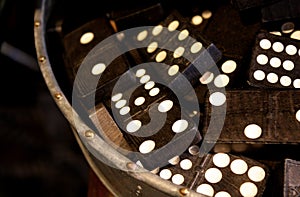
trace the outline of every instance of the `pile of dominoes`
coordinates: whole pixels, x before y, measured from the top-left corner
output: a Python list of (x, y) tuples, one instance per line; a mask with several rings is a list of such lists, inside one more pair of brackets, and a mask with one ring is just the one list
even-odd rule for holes
[(165, 1), (147, 1), (125, 6), (113, 6), (90, 15), (85, 19), (75, 15), (64, 20), (60, 36), (63, 49), (64, 68), (67, 72), (68, 80), (84, 112), (83, 116), (95, 130), (99, 129), (99, 134), (112, 143), (123, 154), (139, 165), (160, 177), (175, 184), (190, 188), (199, 193), (215, 197), (300, 196), (300, 0), (205, 0), (177, 2)]

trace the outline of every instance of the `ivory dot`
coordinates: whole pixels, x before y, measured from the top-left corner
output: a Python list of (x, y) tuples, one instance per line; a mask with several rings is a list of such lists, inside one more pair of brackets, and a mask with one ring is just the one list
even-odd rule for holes
[(158, 167), (150, 171), (151, 173), (156, 174), (160, 171), (160, 168)]
[(201, 78), (198, 80), (203, 84), (209, 84), (214, 78), (214, 74), (208, 71), (209, 72), (205, 72)]
[(154, 27), (152, 31), (152, 35), (156, 36), (160, 34), (162, 32), (163, 28), (163, 26), (162, 25), (158, 25)]
[(153, 149), (154, 151), (155, 146), (155, 142), (152, 140), (147, 140), (143, 142), (139, 147), (139, 151), (144, 154), (150, 153)]
[(145, 75), (146, 71), (145, 69), (138, 69), (136, 72), (136, 77), (141, 77)]
[(256, 70), (253, 74), (253, 75), (255, 79), (260, 81), (264, 79), (265, 77), (265, 73), (261, 70)]
[(283, 63), (283, 68), (288, 71), (290, 71), (294, 69), (294, 63), (293, 62), (289, 60), (285, 60)]
[(145, 29), (144, 31), (140, 32), (137, 36), (137, 40), (140, 41), (142, 41), (147, 37), (148, 33)]
[(164, 179), (167, 180), (171, 178), (172, 174), (172, 172), (168, 169), (164, 169), (160, 171), (159, 176)]
[(176, 49), (175, 50), (173, 54), (173, 57), (176, 58), (177, 58), (181, 57), (184, 53), (185, 49), (183, 47), (179, 47)]
[(130, 107), (126, 106), (125, 106), (121, 108), (119, 112), (121, 116), (122, 115), (125, 115), (129, 113), (130, 111)]
[(237, 66), (236, 62), (232, 60), (228, 60), (226, 61), (222, 64), (221, 68), (223, 72), (229, 74), (227, 73), (231, 73), (234, 72)]
[(248, 175), (249, 179), (255, 182), (262, 182), (260, 181), (264, 180), (266, 173), (265, 175), (265, 171), (262, 167), (258, 166), (255, 166), (251, 167), (248, 171)]
[(125, 106), (127, 101), (123, 99), (118, 101), (117, 101), (115, 105), (115, 107), (119, 109)]
[(213, 196), (214, 194), (214, 190), (212, 186), (208, 184), (202, 184), (198, 186), (196, 190), (196, 192), (201, 194), (209, 196)]
[(300, 40), (300, 31), (298, 30), (296, 31), (294, 31), (290, 36), (290, 38), (298, 40)]
[(137, 120), (133, 120), (129, 122), (126, 127), (127, 132), (132, 133), (137, 132), (135, 131), (139, 130), (142, 125), (141, 121)]
[(159, 94), (160, 90), (160, 89), (156, 87), (157, 88), (154, 88), (149, 91), (149, 95), (151, 96), (155, 96)]
[(196, 15), (192, 17), (191, 22), (193, 25), (199, 25), (203, 22), (203, 18), (199, 15)]
[(267, 76), (267, 78), (268, 82), (273, 83), (273, 84), (277, 82), (278, 80), (278, 75), (274, 73), (269, 73)]
[(294, 88), (300, 88), (300, 79), (295, 79), (293, 83)]
[(224, 191), (219, 191), (221, 192), (216, 193), (214, 197), (231, 197), (231, 196), (228, 192)]
[(278, 52), (278, 53), (283, 51), (284, 49), (284, 45), (280, 42), (277, 42), (273, 43), (272, 49), (276, 52)]
[(147, 52), (149, 53), (153, 53), (158, 47), (158, 43), (157, 42), (153, 42), (149, 44), (147, 48)]
[(144, 87), (146, 90), (150, 90), (151, 89), (155, 86), (155, 82), (154, 81), (150, 81), (146, 83)]
[(243, 183), (240, 187), (240, 192), (243, 197), (253, 197), (257, 195), (258, 191), (258, 190), (257, 186), (253, 183), (249, 182), (247, 182)]
[(106, 68), (106, 65), (103, 63), (99, 63), (95, 65), (94, 65), (91, 72), (92, 72), (93, 75), (98, 75), (104, 72)]
[(180, 161), (180, 157), (178, 156), (176, 156), (167, 161), (172, 165), (177, 165)]
[(214, 81), (215, 86), (220, 88), (222, 87), (226, 87), (224, 86), (228, 85), (229, 81), (229, 77), (228, 76), (224, 74), (221, 74), (217, 76)]
[(158, 111), (162, 112), (163, 113), (167, 112), (172, 109), (173, 105), (173, 101), (169, 100), (166, 100), (162, 102), (158, 105)]
[(186, 39), (189, 35), (189, 34), (188, 30), (185, 29), (181, 31), (178, 36), (178, 40), (182, 41), (182, 40)]
[(261, 48), (266, 50), (271, 48), (271, 44), (272, 45), (270, 41), (267, 39), (262, 39), (259, 43), (259, 44)]
[(183, 119), (179, 120), (177, 120), (174, 124), (173, 122), (172, 128), (173, 132), (178, 133), (180, 133), (187, 129), (188, 125), (188, 121), (187, 121)]
[(94, 38), (94, 33), (90, 32), (86, 32), (88, 33), (85, 33), (81, 36), (80, 41), (81, 44), (87, 44), (91, 42)]
[(192, 164), (191, 160), (187, 159), (185, 159), (180, 162), (180, 166), (183, 170), (187, 170), (191, 169), (193, 164)]
[(284, 23), (281, 27), (281, 31), (286, 34), (288, 34), (294, 31), (295, 25), (293, 22), (288, 22)]
[(118, 93), (116, 94), (113, 96), (112, 96), (111, 100), (114, 102), (116, 102), (120, 100), (122, 98), (123, 94), (122, 93)]
[(244, 134), (247, 138), (252, 139), (256, 139), (260, 137), (262, 133), (262, 131), (261, 127), (256, 124), (250, 124), (246, 126), (244, 130)]
[(287, 45), (285, 50), (288, 55), (295, 55), (297, 52), (297, 48), (293, 45)]
[(172, 65), (168, 70), (168, 74), (169, 76), (173, 76), (177, 74), (179, 70), (179, 66), (177, 65)]
[(215, 92), (211, 94), (209, 98), (210, 103), (215, 106), (220, 106), (224, 104), (226, 100), (226, 96), (223, 93), (219, 92)]
[(277, 31), (274, 31), (270, 32), (270, 34), (277, 35), (278, 36), (282, 36), (281, 32)]
[(205, 173), (205, 178), (208, 182), (213, 183), (219, 183), (217, 182), (221, 181), (222, 177), (222, 173), (219, 169), (215, 168), (212, 168), (208, 169)]
[(201, 42), (198, 42), (194, 43), (191, 47), (190, 51), (192, 52), (190, 53), (194, 53), (194, 54), (199, 52), (202, 48), (203, 46)]
[(136, 106), (140, 106), (141, 105), (145, 102), (145, 98), (143, 97), (139, 97), (135, 99), (134, 103)]
[(230, 158), (228, 154), (224, 153), (218, 153), (213, 156), (213, 161), (214, 165), (220, 168), (223, 168), (228, 166), (230, 162)]
[(202, 12), (202, 16), (204, 19), (208, 19), (212, 16), (212, 12), (208, 10), (206, 10)]
[(190, 147), (189, 148), (188, 150), (191, 155), (198, 155), (200, 150), (199, 146), (195, 145), (194, 145)]
[(189, 117), (193, 117), (197, 115), (199, 113), (195, 110), (193, 110), (190, 114), (189, 112)]
[(258, 55), (256, 59), (257, 63), (261, 64), (259, 65), (264, 65), (268, 63), (268, 57), (266, 55), (262, 54), (261, 54), (259, 55)]
[(158, 62), (162, 62), (164, 59), (165, 61), (165, 59), (167, 56), (167, 52), (166, 51), (163, 51), (159, 52), (156, 56), (155, 60)]
[(276, 68), (280, 67), (281, 63), (281, 60), (277, 57), (272, 57), (270, 60), (270, 65), (275, 68)]
[(141, 77), (140, 82), (140, 83), (144, 84), (148, 82), (150, 80), (150, 76), (149, 75), (145, 75)]
[(172, 21), (168, 26), (168, 29), (170, 32), (174, 31), (178, 28), (179, 24), (180, 23), (176, 20)]
[(144, 167), (140, 160), (139, 159), (136, 163), (138, 166), (143, 167)]
[(231, 171), (236, 174), (240, 175), (245, 173), (248, 169), (248, 165), (247, 164), (244, 160), (240, 159), (235, 159), (235, 160), (231, 162), (230, 167)]
[(296, 120), (300, 122), (300, 111), (299, 109), (296, 113)]
[(292, 82), (290, 77), (286, 76), (282, 76), (280, 79), (280, 83), (281, 85), (286, 87), (291, 85)]
[(181, 185), (184, 181), (184, 179), (183, 175), (179, 174), (176, 174), (172, 176), (172, 182), (177, 185)]

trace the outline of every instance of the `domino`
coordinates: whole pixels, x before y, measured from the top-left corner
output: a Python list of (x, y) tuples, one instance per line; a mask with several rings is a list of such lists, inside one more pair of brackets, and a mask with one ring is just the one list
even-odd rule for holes
[[(299, 1), (295, 0), (281, 0), (274, 3), (264, 7), (261, 9), (262, 17), (262, 21), (265, 22), (270, 22), (283, 20), (287, 19), (298, 18), (300, 17), (300, 5)], [(292, 5), (294, 6), (289, 6)]]
[(210, 196), (263, 196), (270, 174), (270, 170), (268, 166), (260, 162), (250, 158), (221, 152), (213, 154), (209, 153), (202, 157), (198, 156), (199, 146), (193, 145), (182, 154), (171, 159), (167, 165), (154, 171), (158, 176), (175, 184), (189, 188), (200, 194)]
[(300, 59), (299, 48), (300, 50), (300, 45), (299, 41), (290, 38), (282, 37), (271, 34), (267, 32), (262, 32), (257, 35), (255, 43), (252, 53), (252, 57), (250, 63), (249, 73), (248, 78), (248, 83), (252, 86), (258, 87), (271, 88), (292, 89), (300, 87), (300, 68), (299, 63)]
[(198, 180), (197, 178), (193, 187), (192, 188), (197, 192), (209, 196), (263, 196), (266, 186), (270, 172), (268, 167), (262, 163), (248, 157), (219, 152), (215, 154), (210, 154), (204, 157), (200, 166)]
[(147, 2), (146, 4), (140, 5), (139, 4), (132, 8), (128, 10), (124, 11), (124, 9), (117, 10), (117, 9), (112, 10), (106, 14), (108, 19), (110, 22), (116, 33), (117, 32), (122, 31), (130, 28), (142, 26), (154, 25), (159, 22), (164, 18), (166, 14), (165, 12), (165, 8), (163, 7), (161, 2), (153, 3), (151, 3), (151, 4)]
[[(137, 78), (138, 78), (136, 87), (133, 87), (132, 90), (127, 90), (121, 87), (114, 93), (109, 102), (105, 103), (117, 123), (125, 138), (131, 147), (138, 154), (133, 154), (131, 157), (142, 164), (144, 168), (154, 170), (157, 166), (161, 165), (179, 152), (184, 150), (185, 146), (201, 141), (201, 136), (198, 130), (198, 126), (194, 122), (186, 113), (184, 108), (182, 109), (176, 95), (168, 88), (152, 81), (152, 75), (149, 76), (146, 69), (136, 69), (135, 73)], [(122, 81), (120, 84), (124, 84)], [(162, 162), (162, 159), (166, 161)]]
[[(259, 159), (267, 158), (273, 160), (283, 159), (286, 155), (295, 156), (294, 154), (298, 149), (298, 145), (300, 141), (300, 136), (297, 131), (300, 129), (299, 115), (300, 103), (299, 91), (291, 90), (270, 90), (250, 89), (248, 90), (227, 90), (222, 105), (226, 105), (226, 115), (223, 127), (218, 135), (218, 131), (211, 125), (210, 121), (220, 121), (224, 114), (216, 109), (214, 117), (211, 117), (212, 107), (218, 106), (222, 98), (221, 94), (213, 93), (207, 95), (204, 116), (204, 120), (200, 130), (203, 135), (203, 143), (213, 144), (213, 151), (217, 152), (221, 150), (227, 152), (243, 154), (249, 156)], [(217, 94), (218, 98), (214, 98)]]
[(231, 2), (235, 7), (241, 11), (244, 11), (249, 9), (260, 8), (260, 9), (266, 6), (269, 6), (274, 4), (278, 2), (280, 0), (253, 0), (255, 1), (247, 0), (232, 0)]
[[(81, 65), (88, 54), (95, 46), (105, 39), (113, 34), (114, 32), (108, 21), (104, 18), (100, 17), (85, 24), (75, 30), (64, 36), (63, 40), (64, 50), (64, 60), (71, 80), (77, 90), (78, 97), (85, 97), (99, 89), (103, 88), (106, 84), (115, 79), (124, 73), (129, 69), (129, 63), (125, 54), (122, 55), (113, 60), (111, 63), (105, 62), (107, 58), (104, 56), (109, 56), (119, 50), (117, 47), (121, 43), (116, 39), (114, 39), (114, 43), (109, 43), (97, 49), (98, 56), (89, 59), (83, 67)], [(91, 87), (94, 82), (96, 87)], [(101, 74), (100, 81), (97, 80)], [(78, 80), (74, 82), (76, 76)], [(80, 68), (80, 74), (77, 73)]]

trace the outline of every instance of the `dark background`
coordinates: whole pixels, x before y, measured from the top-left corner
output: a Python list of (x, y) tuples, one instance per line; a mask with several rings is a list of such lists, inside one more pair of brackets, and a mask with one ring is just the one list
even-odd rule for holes
[[(0, 96), (0, 197), (15, 196), (54, 196), (58, 197), (62, 196), (66, 197), (68, 196), (77, 197), (87, 196), (87, 191), (89, 168), (87, 163), (75, 139), (67, 121), (58, 108), (51, 97), (42, 77), (41, 73), (37, 65), (33, 65), (31, 68), (1, 53), (0, 58)], [(8, 43), (16, 48), (36, 59), (36, 53), (34, 44), (33, 23), (33, 19), (36, 3), (34, 0), (12, 0), (6, 1), (0, 0), (0, 45), (4, 42)]]

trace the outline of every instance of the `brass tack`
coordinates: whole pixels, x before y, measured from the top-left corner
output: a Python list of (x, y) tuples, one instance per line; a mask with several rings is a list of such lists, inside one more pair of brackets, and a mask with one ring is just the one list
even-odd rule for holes
[(34, 24), (35, 27), (39, 27), (41, 23), (39, 21), (35, 21)]
[(189, 194), (189, 192), (188, 188), (180, 188), (179, 191), (181, 195), (185, 196)]
[(55, 93), (54, 97), (59, 100), (61, 100), (63, 97), (61, 93)]
[(45, 56), (41, 56), (40, 58), (39, 56), (39, 62), (45, 62), (46, 61), (46, 57)]
[(94, 132), (90, 130), (89, 130), (85, 132), (85, 136), (89, 138), (93, 138), (94, 136)]

